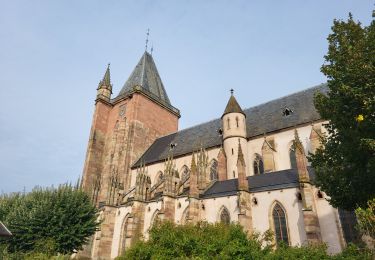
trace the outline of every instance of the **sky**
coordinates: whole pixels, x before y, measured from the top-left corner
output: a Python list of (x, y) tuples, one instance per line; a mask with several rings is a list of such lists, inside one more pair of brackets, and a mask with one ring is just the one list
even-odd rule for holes
[(49, 186), (69, 182), (75, 183), (82, 173), (94, 108), (97, 86), (110, 61), (114, 96), (118, 93), (145, 50), (146, 30), (150, 29), (149, 46), (153, 46), (153, 57), (172, 104), (181, 110), (179, 130), (220, 117), (233, 88), (238, 101), (244, 109), (326, 82), (326, 78), (320, 71), (327, 49), (327, 38), (334, 19), (346, 19), (349, 12), (366, 26), (370, 23), (374, 2), (363, 0), (325, 0), (303, 1), (296, 0), (228, 1), (199, 0), (193, 1), (142, 1), (83, 1), (0, 0), (0, 193), (30, 190), (35, 186)]

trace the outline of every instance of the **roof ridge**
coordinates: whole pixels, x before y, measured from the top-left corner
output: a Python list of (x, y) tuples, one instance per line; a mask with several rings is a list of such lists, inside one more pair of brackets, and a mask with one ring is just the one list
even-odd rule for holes
[(258, 104), (244, 109), (245, 112), (245, 110), (247, 111), (251, 109), (271, 103), (275, 101), (276, 101), (287, 98), (288, 97), (301, 93), (306, 92), (312, 89), (314, 89), (320, 87), (327, 86), (327, 83), (322, 83), (317, 85), (295, 92), (291, 93), (275, 99)]

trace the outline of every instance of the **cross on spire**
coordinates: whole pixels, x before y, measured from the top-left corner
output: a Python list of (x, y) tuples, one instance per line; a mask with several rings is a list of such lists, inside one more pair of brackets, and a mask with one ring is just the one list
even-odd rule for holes
[(148, 46), (149, 38), (148, 40), (149, 36), (149, 31), (151, 30), (147, 29), (146, 38), (145, 50), (147, 51), (148, 47)]

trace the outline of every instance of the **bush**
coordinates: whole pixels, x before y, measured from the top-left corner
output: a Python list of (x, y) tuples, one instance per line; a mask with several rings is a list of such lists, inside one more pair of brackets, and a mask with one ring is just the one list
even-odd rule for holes
[(155, 225), (150, 231), (150, 237), (148, 241), (140, 241), (126, 251), (124, 255), (117, 258), (117, 260), (130, 259), (144, 260), (155, 259), (252, 259), (264, 259), (268, 260), (299, 259), (313, 260), (338, 259), (371, 259), (371, 252), (351, 245), (341, 254), (334, 256), (327, 255), (325, 244), (313, 246), (291, 247), (284, 245), (279, 245), (277, 249), (273, 251), (272, 238), (268, 232), (262, 236), (255, 234), (249, 236), (245, 233), (240, 225), (209, 224), (204, 222), (199, 223), (196, 225), (178, 225), (168, 222), (163, 222)]

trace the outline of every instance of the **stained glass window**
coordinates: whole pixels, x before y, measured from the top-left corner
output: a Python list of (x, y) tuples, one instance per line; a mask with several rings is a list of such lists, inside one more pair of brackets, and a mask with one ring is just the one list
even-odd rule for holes
[(210, 171), (210, 179), (211, 181), (216, 180), (218, 179), (218, 175), (217, 171), (218, 163), (216, 160), (212, 160), (211, 162)]
[(286, 218), (285, 213), (281, 206), (277, 203), (274, 207), (272, 215), (273, 215), (273, 219), (275, 231), (275, 236), (277, 244), (281, 243), (279, 242), (285, 242), (283, 243), (289, 244), (288, 234)]
[(182, 180), (186, 180), (189, 176), (190, 175), (190, 171), (188, 167), (185, 165), (182, 167), (181, 173), (182, 171)]
[(297, 164), (296, 159), (295, 150), (293, 146), (292, 146), (289, 151), (290, 162), (291, 168), (291, 169), (295, 169), (297, 168)]
[(254, 175), (259, 174), (263, 174), (264, 172), (264, 167), (262, 157), (258, 154), (257, 153), (253, 163)]
[(228, 210), (225, 208), (223, 208), (220, 215), (220, 222), (226, 224), (230, 224), (230, 216)]

